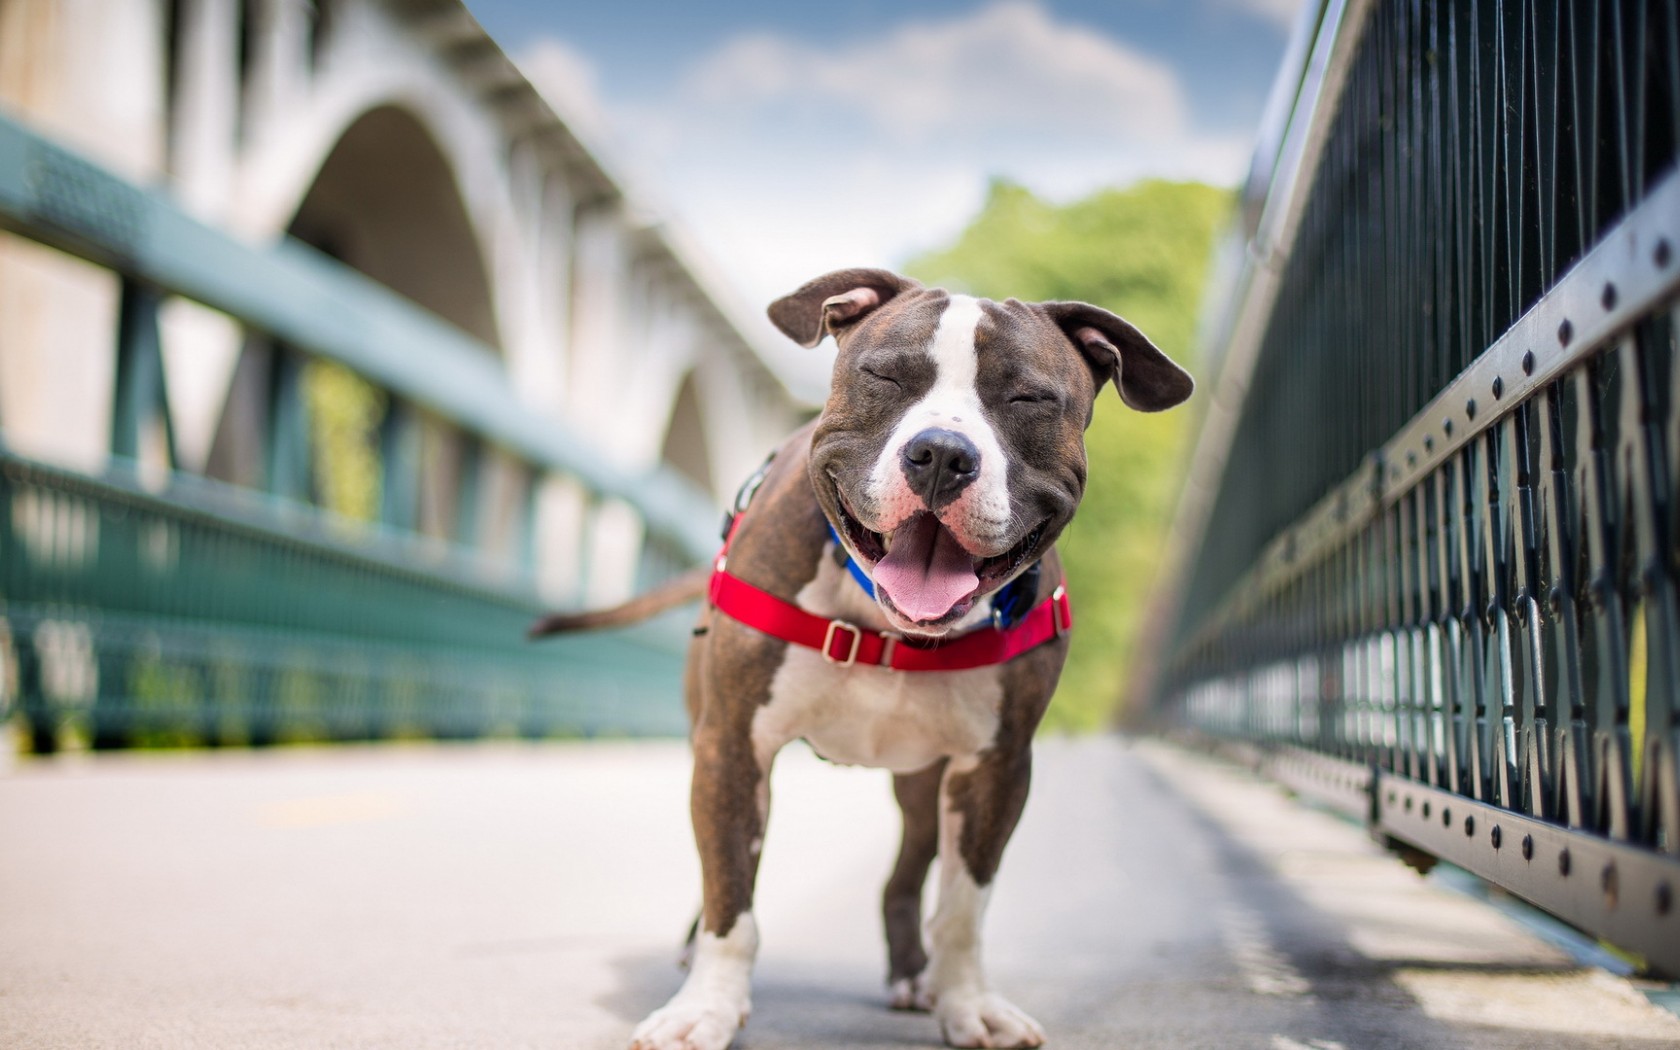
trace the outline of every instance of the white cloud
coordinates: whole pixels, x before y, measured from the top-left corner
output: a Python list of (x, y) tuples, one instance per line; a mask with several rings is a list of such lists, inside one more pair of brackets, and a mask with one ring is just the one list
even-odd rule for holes
[(1181, 130), (1187, 108), (1171, 68), (1094, 31), (1055, 22), (1041, 6), (1019, 0), (1004, 0), (954, 20), (900, 24), (882, 36), (832, 48), (764, 33), (735, 38), (700, 63), (689, 76), (684, 92), (706, 105), (723, 108), (808, 102), (835, 106), (844, 114), (865, 119), (900, 142), (938, 136), (1053, 130), (1089, 135), (1169, 136)]

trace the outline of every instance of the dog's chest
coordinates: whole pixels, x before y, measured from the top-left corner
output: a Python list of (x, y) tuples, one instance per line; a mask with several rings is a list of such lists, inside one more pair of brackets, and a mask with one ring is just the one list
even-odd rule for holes
[[(770, 700), (755, 715), (754, 736), (761, 754), (770, 753), (791, 740), (803, 738), (823, 757), (839, 763), (885, 768), (901, 773), (920, 770), (943, 756), (972, 755), (991, 745), (997, 731), (1003, 693), (999, 668), (987, 667), (961, 671), (895, 672), (876, 667), (838, 666), (813, 650), (790, 646), (772, 681)], [(799, 593), (798, 602), (809, 610), (844, 616), (868, 629), (884, 626), (873, 603), (828, 556), (824, 556), (816, 577)]]
[(839, 763), (884, 768), (900, 773), (920, 770), (943, 756), (972, 755), (988, 747), (997, 733), (1002, 692), (996, 668), (949, 672), (890, 672), (878, 668), (834, 666), (812, 650), (792, 649), (773, 680), (770, 700), (755, 717), (754, 736), (772, 749), (793, 739), (804, 738), (820, 756)]

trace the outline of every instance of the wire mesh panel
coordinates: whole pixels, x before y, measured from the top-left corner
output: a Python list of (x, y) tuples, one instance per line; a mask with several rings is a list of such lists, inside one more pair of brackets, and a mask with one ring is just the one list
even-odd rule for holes
[(1680, 416), (1676, 406), (1676, 296), (1680, 289), (1680, 5), (1670, 2), (1416, 3), (1374, 4), (1339, 45), (1346, 71), (1248, 382), (1211, 510), (1185, 579), (1173, 654), (1159, 690), (1164, 703), (1203, 730), (1265, 742), (1293, 778), (1336, 782), (1326, 793), (1368, 818), (1384, 834), (1462, 864), (1643, 955), (1657, 968), (1680, 974), (1680, 771), (1680, 617), (1675, 596)]

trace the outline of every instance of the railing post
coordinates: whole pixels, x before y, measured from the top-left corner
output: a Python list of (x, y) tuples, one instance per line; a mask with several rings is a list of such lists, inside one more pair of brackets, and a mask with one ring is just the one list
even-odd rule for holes
[(259, 660), (254, 670), (247, 736), (248, 744), (253, 747), (268, 747), (279, 743), (281, 720), (280, 699), (280, 687), (281, 671), (273, 662)]
[(110, 642), (96, 639), (97, 688), (89, 713), (89, 746), (95, 750), (125, 749), (133, 743), (133, 712), (127, 686), (129, 664), (128, 653)]
[(482, 490), (483, 462), (486, 451), (481, 440), (471, 435), (462, 435), (461, 456), (454, 519), (456, 541), (463, 547), (476, 548), (480, 539), (482, 511), (480, 500)]
[[(176, 463), (172, 422), (168, 406), (159, 324), (162, 295), (150, 286), (126, 278), (122, 281), (116, 344), (116, 363), (111, 416), (110, 452), (119, 461), (139, 469), (147, 457), (149, 439), (161, 435), (167, 468)], [(128, 688), (129, 652), (96, 635), (97, 690), (89, 714), (89, 745), (96, 750), (119, 749), (133, 744), (134, 714)], [(135, 532), (100, 528), (97, 572), (130, 571), (138, 558)]]
[(59, 748), (58, 733), (59, 727), (56, 707), (45, 693), (41, 672), (41, 657), (36, 643), (37, 633), (33, 627), (24, 627), (14, 638), (17, 667), (17, 681), (19, 710), (26, 727), (29, 749), (33, 754), (43, 755), (55, 753)]
[(302, 355), (289, 347), (276, 344), (272, 350), (270, 393), (267, 433), (267, 488), (271, 494), (299, 502), (309, 502), (311, 475), (308, 403), (304, 395), (302, 379), (305, 361)]
[(420, 463), (420, 429), (415, 410), (406, 402), (394, 398), (390, 403), (380, 427), (381, 485), (380, 519), (383, 524), (395, 529), (414, 530), (418, 520)]
[(533, 471), (526, 471), (517, 516), (517, 564), (521, 573), (533, 579), (537, 565), (538, 544), (537, 527), (538, 523), (537, 498), (540, 475)]
[(173, 466), (176, 460), (171, 419), (167, 404), (158, 320), (162, 297), (156, 290), (130, 279), (122, 281), (117, 340), (117, 356), (110, 441), (112, 455), (137, 462), (144, 454), (147, 435), (156, 427), (162, 426), (167, 465)]

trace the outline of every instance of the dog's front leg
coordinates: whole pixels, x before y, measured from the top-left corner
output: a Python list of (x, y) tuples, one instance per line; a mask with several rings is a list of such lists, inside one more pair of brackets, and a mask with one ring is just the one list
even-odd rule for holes
[(991, 989), (982, 965), (980, 928), (991, 884), (1007, 842), (1016, 825), (1027, 797), (1031, 766), (1030, 750), (1024, 746), (1010, 751), (990, 750), (975, 758), (950, 761), (943, 779), (939, 820), (939, 895), (936, 911), (929, 924), (930, 959), (927, 988), (946, 1043), (956, 1047), (1020, 1048), (1042, 1046), (1045, 1036), (1037, 1022)]
[(750, 977), (759, 942), (752, 909), (754, 884), (768, 807), (769, 755), (757, 755), (749, 734), (711, 727), (703, 721), (694, 736), (694, 765), (691, 796), (692, 819), (702, 867), (703, 904), (688, 977), (674, 997), (635, 1028), (631, 1050), (725, 1050), (750, 1013)]

